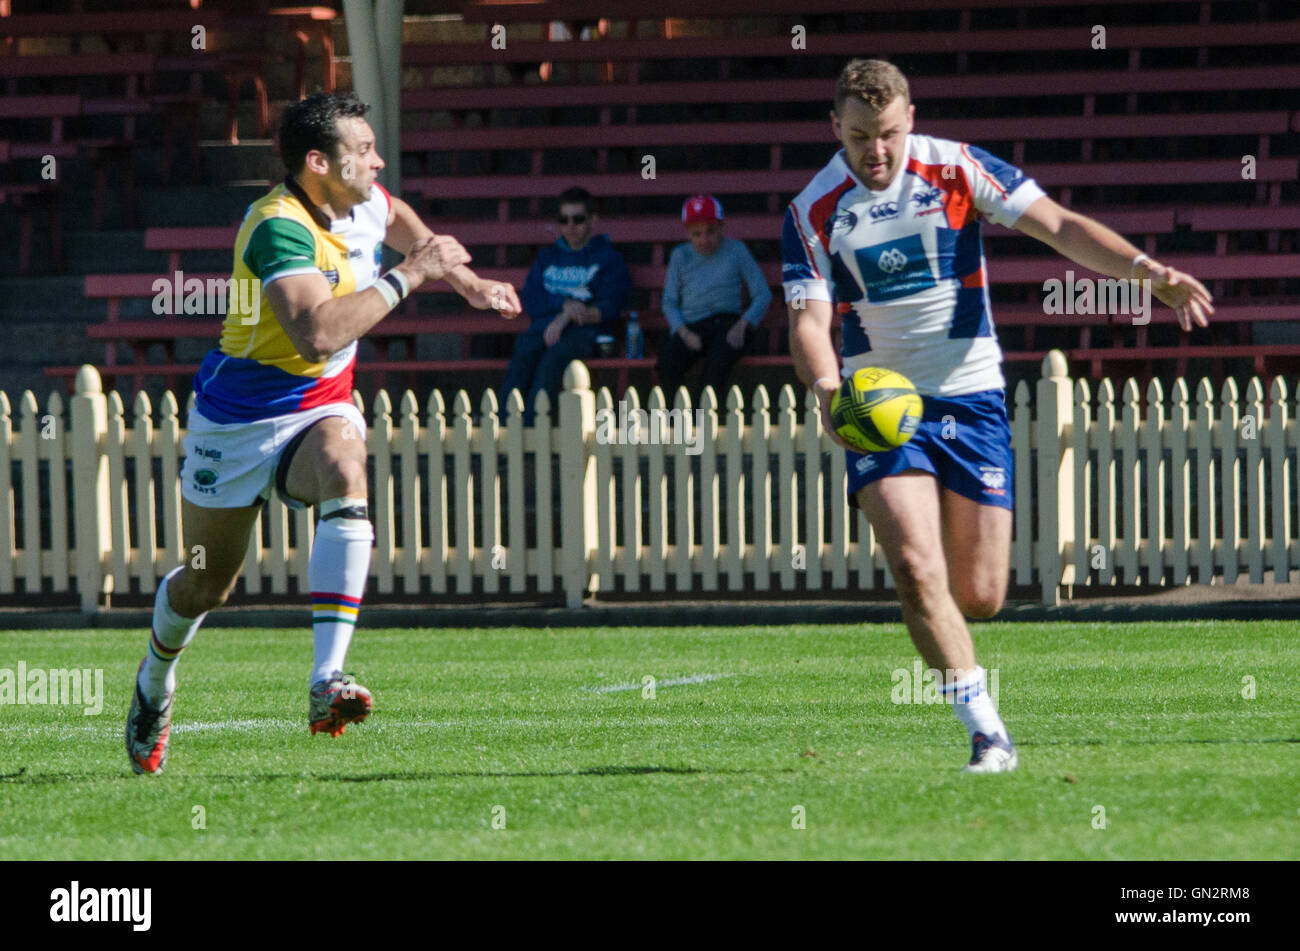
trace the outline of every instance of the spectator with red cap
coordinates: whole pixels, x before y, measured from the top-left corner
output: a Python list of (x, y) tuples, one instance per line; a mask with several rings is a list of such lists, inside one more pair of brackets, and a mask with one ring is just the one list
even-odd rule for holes
[[(702, 357), (706, 361), (699, 388), (712, 385), (721, 402), (732, 369), (741, 356), (750, 335), (770, 306), (771, 294), (761, 270), (743, 242), (723, 236), (723, 208), (714, 196), (698, 195), (686, 200), (681, 213), (689, 241), (676, 247), (669, 260), (662, 301), (663, 310), (672, 332), (660, 353), (657, 367), (660, 381), (670, 406), (690, 367)], [(742, 291), (748, 291), (749, 305), (742, 308)]]

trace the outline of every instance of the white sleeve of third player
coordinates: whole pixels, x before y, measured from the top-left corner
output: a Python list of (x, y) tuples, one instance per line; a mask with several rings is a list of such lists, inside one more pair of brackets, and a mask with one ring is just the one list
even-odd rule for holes
[(798, 209), (797, 203), (792, 203), (788, 206), (783, 226), (782, 243), (782, 283), (787, 304), (798, 294), (805, 300), (817, 300), (830, 302), (832, 298), (831, 265), (830, 258), (807, 219)]
[(963, 143), (960, 149), (960, 163), (971, 184), (976, 209), (990, 221), (1011, 228), (1028, 207), (1045, 193), (1034, 180), (1026, 177), (1021, 169), (1002, 160), (980, 148)]

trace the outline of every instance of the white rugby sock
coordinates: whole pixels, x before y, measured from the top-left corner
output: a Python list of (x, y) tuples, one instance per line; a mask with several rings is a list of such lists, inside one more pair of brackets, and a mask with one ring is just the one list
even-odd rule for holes
[(321, 503), (319, 520), (309, 563), (308, 579), (312, 594), (313, 616), (314, 664), (308, 684), (328, 679), (334, 672), (342, 670), (353, 633), (368, 574), (374, 533), (369, 519), (366, 499), (338, 498)]
[(167, 595), (168, 581), (184, 569), (182, 565), (167, 574), (160, 583), (156, 594), (151, 637), (146, 655), (137, 677), (137, 683), (141, 692), (150, 705), (157, 707), (162, 706), (169, 695), (175, 691), (177, 683), (175, 667), (180, 654), (196, 633), (207, 613), (193, 619), (182, 617), (171, 606)]
[(991, 738), (1000, 735), (1009, 741), (1009, 734), (998, 713), (987, 690), (986, 670), (976, 666), (975, 671), (962, 680), (951, 684), (943, 683), (939, 687), (945, 700), (953, 705), (954, 712), (966, 727), (971, 738), (979, 731)]

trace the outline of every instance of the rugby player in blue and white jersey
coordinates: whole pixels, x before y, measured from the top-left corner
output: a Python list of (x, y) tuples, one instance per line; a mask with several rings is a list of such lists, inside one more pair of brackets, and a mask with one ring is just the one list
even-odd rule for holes
[[(972, 752), (966, 771), (982, 773), (1015, 770), (1017, 751), (987, 692), (985, 670), (978, 665), (965, 617), (991, 618), (1003, 605), (1009, 574), (1013, 477), (1001, 353), (994, 331), (980, 231), (981, 216), (1032, 236), (1079, 264), (1115, 278), (1151, 280), (1153, 296), (1175, 309), (1182, 329), (1207, 325), (1212, 298), (1200, 281), (1153, 260), (1105, 225), (1059, 206), (1018, 169), (971, 145), (912, 133), (915, 108), (904, 75), (887, 61), (858, 59), (847, 64), (837, 81), (831, 124), (843, 147), (788, 207), (783, 230), (783, 283), (790, 314), (792, 352), (799, 377), (815, 389), (826, 428), (847, 453), (850, 501), (867, 515), (895, 580), (909, 635), (971, 736)], [(829, 404), (843, 377), (864, 366), (888, 367), (911, 379), (924, 399), (924, 419), (912, 440), (891, 452), (860, 455), (841, 443), (830, 422)], [(832, 313), (842, 316), (842, 367), (831, 341)]]

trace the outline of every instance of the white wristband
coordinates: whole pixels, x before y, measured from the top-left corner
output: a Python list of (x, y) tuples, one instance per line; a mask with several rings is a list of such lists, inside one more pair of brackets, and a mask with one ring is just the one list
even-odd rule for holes
[(1139, 264), (1145, 263), (1149, 264), (1154, 263), (1150, 257), (1146, 253), (1141, 253), (1132, 260), (1130, 274), (1131, 279), (1136, 279), (1136, 269)]
[(385, 299), (388, 309), (391, 310), (399, 304), (401, 299), (398, 293), (391, 285), (388, 281), (381, 279), (372, 285)]
[(401, 294), (401, 298), (404, 299), (410, 294), (411, 288), (409, 280), (403, 272), (395, 268), (385, 272), (384, 278), (390, 276), (400, 284)]

